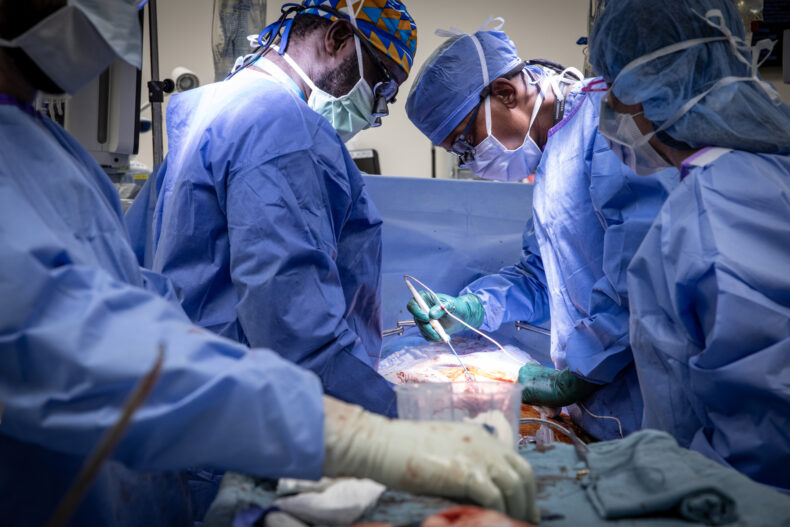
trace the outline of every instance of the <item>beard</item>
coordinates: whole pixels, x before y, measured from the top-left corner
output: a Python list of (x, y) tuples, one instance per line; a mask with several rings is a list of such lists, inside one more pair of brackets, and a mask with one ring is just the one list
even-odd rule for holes
[(335, 97), (342, 97), (350, 92), (360, 79), (360, 75), (356, 53), (345, 58), (339, 67), (331, 71), (324, 73), (320, 78), (315, 81), (317, 87)]

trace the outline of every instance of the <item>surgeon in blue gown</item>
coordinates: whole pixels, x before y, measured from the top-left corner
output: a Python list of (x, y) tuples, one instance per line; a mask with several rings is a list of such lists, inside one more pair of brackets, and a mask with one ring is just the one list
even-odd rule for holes
[[(133, 204), (128, 223), (136, 246), (145, 246), (143, 211), (154, 201), (152, 243), (142, 261), (173, 280), (185, 310), (196, 323), (216, 333), (248, 345), (271, 347), (292, 361), (318, 373), (327, 393), (385, 415), (395, 415), (394, 393), (389, 383), (376, 372), (381, 346), (381, 219), (343, 142), (374, 122), (372, 87), (389, 79), (397, 85), (405, 80), (416, 43), (416, 27), (401, 2), (391, 1), (388, 7), (401, 15), (400, 25), (412, 29), (391, 34), (383, 19), (379, 25), (362, 19), (370, 0), (365, 1), (353, 22), (346, 13), (333, 23), (325, 10), (301, 11), (287, 22), (278, 53), (274, 48), (227, 80), (171, 97), (167, 112), (168, 156), (157, 178), (156, 197)], [(390, 42), (399, 63), (371, 43)], [(337, 5), (337, 0), (309, 4)], [(354, 33), (352, 22), (361, 29)]]
[(668, 4), (643, 0), (626, 0), (609, 4), (592, 32), (591, 62), (611, 87), (599, 125), (621, 157), (641, 174), (671, 164), (681, 170), (681, 183), (669, 196), (628, 269), (628, 287), (631, 299), (631, 342), (644, 397), (645, 426), (670, 432), (682, 444), (770, 486), (790, 492), (790, 235), (790, 106), (782, 104), (773, 86), (759, 77), (756, 67), (765, 43), (751, 50), (744, 40), (743, 22), (729, 0), (681, 0)]
[[(534, 522), (534, 482), (529, 464), (481, 428), (451, 423), (431, 424), (389, 420), (323, 395), (319, 377), (266, 349), (251, 349), (193, 325), (180, 307), (166, 278), (139, 268), (124, 227), (117, 191), (95, 161), (64, 129), (31, 107), (37, 91), (74, 93), (104, 70), (116, 56), (140, 67), (141, 33), (134, 1), (0, 0), (0, 274), (0, 523), (4, 526), (44, 525), (76, 477), (86, 457), (115, 422), (128, 395), (154, 363), (160, 343), (166, 350), (162, 374), (142, 407), (135, 413), (110, 460), (106, 461), (69, 524), (76, 526), (191, 526), (198, 517), (188, 489), (184, 470), (189, 467), (239, 471), (261, 477), (317, 478), (322, 475), (367, 477), (407, 490), (468, 498)], [(463, 475), (448, 481), (448, 467)], [(407, 460), (422, 469), (406, 473)]]
[(611, 152), (604, 137), (598, 131), (598, 107), (606, 86), (601, 79), (582, 79), (580, 73), (550, 63), (523, 62), (505, 32), (481, 30), (473, 34), (454, 34), (433, 53), (417, 76), (406, 105), (410, 120), (433, 142), (456, 154), (479, 177), (502, 181), (518, 181), (535, 174), (533, 217), (526, 226), (521, 262), (469, 284), (458, 297), (423, 294), (432, 310), (427, 315), (412, 301), (408, 306), (427, 339), (439, 338), (426, 322), (436, 318), (452, 333), (466, 328), (443, 314), (438, 299), (470, 325), (492, 332), (505, 323), (521, 320), (537, 324), (551, 320), (551, 355), (555, 369), (527, 364), (520, 373), (520, 381), (526, 385), (523, 401), (551, 407), (569, 406), (572, 418), (599, 439), (613, 439), (641, 428), (642, 401), (629, 343), (629, 300), (626, 288), (626, 268), (678, 174), (673, 169), (649, 178), (639, 178)]
[[(139, 67), (141, 35), (134, 2), (117, 0), (98, 5), (57, 6), (57, 2), (33, 2), (14, 5), (6, 0), (0, 2), (0, 46), (0, 241), (0, 400), (5, 404), (0, 431), (0, 524), (42, 525), (75, 476), (85, 455), (114, 421), (133, 385), (153, 364), (160, 341), (166, 348), (164, 371), (145, 407), (139, 411), (74, 521), (81, 525), (183, 524), (191, 520), (191, 506), (182, 473), (172, 471), (199, 465), (273, 475), (319, 476), (321, 472), (322, 389), (317, 378), (266, 350), (250, 350), (196, 328), (178, 306), (168, 280), (140, 268), (128, 242), (116, 189), (86, 151), (56, 123), (38, 113), (29, 105), (37, 87), (50, 92), (75, 91), (105, 68), (115, 55)], [(25, 29), (44, 16), (54, 33)], [(72, 43), (70, 56), (60, 49), (65, 38)], [(125, 467), (156, 471), (139, 474)], [(228, 432), (232, 433), (234, 448), (228, 449)]]

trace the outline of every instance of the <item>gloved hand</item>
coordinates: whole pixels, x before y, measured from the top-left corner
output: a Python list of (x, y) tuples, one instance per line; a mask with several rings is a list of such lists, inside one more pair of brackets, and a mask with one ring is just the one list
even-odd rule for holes
[(522, 393), (522, 402), (526, 404), (550, 407), (562, 407), (586, 398), (598, 389), (599, 385), (591, 383), (571, 373), (569, 369), (558, 370), (546, 367), (536, 363), (527, 363), (519, 369), (518, 382), (524, 386)]
[(487, 508), (505, 512), (517, 519), (538, 522), (539, 516), (535, 501), (535, 479), (529, 463), (481, 427), (471, 424), (444, 422), (418, 422), (388, 419), (365, 411), (360, 407), (324, 396), (325, 420), (325, 446), (324, 475), (330, 477), (347, 476), (372, 479), (393, 488), (417, 494), (430, 494), (462, 499), (470, 499)]
[(441, 294), (434, 296), (425, 290), (419, 292), (430, 310), (429, 313), (425, 313), (413, 298), (407, 304), (408, 311), (412, 314), (417, 325), (425, 339), (429, 341), (441, 341), (440, 337), (430, 325), (430, 319), (437, 319), (449, 335), (468, 329), (460, 323), (445, 313), (437, 299), (441, 301), (449, 311), (474, 328), (478, 328), (483, 324), (485, 313), (482, 302), (476, 294), (468, 294), (457, 297)]

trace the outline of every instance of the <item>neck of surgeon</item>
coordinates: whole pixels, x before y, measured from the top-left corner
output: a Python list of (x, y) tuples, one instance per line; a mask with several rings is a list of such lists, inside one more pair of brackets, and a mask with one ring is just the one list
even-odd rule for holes
[[(276, 49), (270, 48), (264, 53), (263, 57), (270, 61), (278, 67), (287, 75), (292, 79), (304, 95), (308, 100), (312, 92), (312, 88), (288, 63), (279, 53)], [(322, 72), (315, 67), (316, 62), (313, 57), (309, 56), (309, 52), (314, 46), (305, 41), (304, 45), (295, 46), (291, 44), (288, 48), (288, 54), (294, 59), (310, 78), (318, 78)]]
[[(527, 85), (528, 97), (527, 116), (531, 113), (533, 106), (538, 100), (538, 90), (543, 90), (544, 95), (539, 112), (537, 116), (530, 132), (534, 141), (542, 150), (545, 146), (548, 140), (548, 135), (550, 130), (554, 125), (554, 112), (555, 96), (552, 90), (546, 87), (541, 88), (539, 85)], [(569, 90), (571, 86), (563, 86), (563, 89)]]
[(701, 149), (687, 149), (681, 150), (670, 146), (660, 140), (657, 136), (653, 136), (649, 141), (650, 145), (669, 163), (679, 170), (682, 168), (682, 163), (689, 157)]

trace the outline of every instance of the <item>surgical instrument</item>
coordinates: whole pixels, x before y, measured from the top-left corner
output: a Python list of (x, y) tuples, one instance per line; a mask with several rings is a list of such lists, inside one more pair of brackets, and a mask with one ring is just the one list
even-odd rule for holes
[[(450, 341), (450, 337), (441, 325), (438, 320), (432, 319), (430, 321), (430, 326), (434, 329), (444, 343), (446, 343), (456, 358), (463, 369), (468, 380), (474, 382), (473, 378), (458, 354), (457, 354)], [(429, 313), (430, 310), (425, 301), (411, 283), (405, 276), (404, 279), (407, 287), (410, 291), (415, 301), (418, 305), (425, 313)]]

